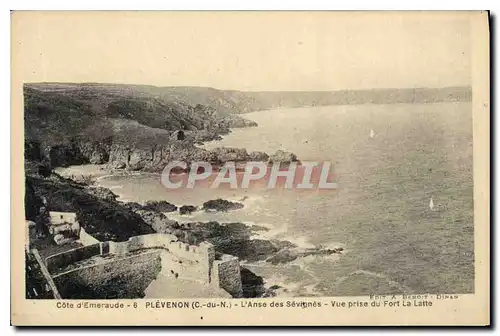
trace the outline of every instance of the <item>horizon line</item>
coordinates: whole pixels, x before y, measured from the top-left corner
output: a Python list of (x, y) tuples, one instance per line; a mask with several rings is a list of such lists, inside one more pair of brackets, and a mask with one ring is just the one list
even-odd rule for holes
[(428, 87), (424, 86), (418, 87), (387, 87), (359, 89), (342, 89), (320, 90), (260, 90), (224, 89), (208, 86), (199, 86), (177, 85), (166, 85), (142, 84), (120, 83), (98, 82), (24, 82), (22, 86), (29, 85), (45, 84), (49, 85), (53, 84), (68, 85), (108, 85), (127, 86), (163, 88), (190, 88), (209, 89), (221, 91), (251, 92), (257, 93), (266, 92), (274, 92), (278, 93), (289, 92), (291, 93), (296, 92), (331, 92), (354, 91), (373, 91), (377, 90), (381, 91), (386, 90), (413, 90), (426, 89), (433, 90), (466, 88), (470, 90), (472, 89), (472, 84), (464, 85), (454, 85), (439, 87)]

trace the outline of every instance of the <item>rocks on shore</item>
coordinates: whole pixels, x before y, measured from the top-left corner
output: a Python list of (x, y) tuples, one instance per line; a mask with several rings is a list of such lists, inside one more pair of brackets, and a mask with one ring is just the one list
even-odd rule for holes
[(161, 212), (173, 212), (178, 210), (177, 206), (174, 205), (166, 201), (147, 201), (143, 207), (141, 208), (144, 210), (154, 211)]
[(222, 147), (218, 147), (211, 150), (211, 152), (215, 156), (217, 161), (222, 163), (232, 161), (237, 162), (242, 161), (246, 161), (248, 157), (247, 149), (243, 148)]
[(255, 122), (247, 119), (245, 119), (237, 115), (231, 114), (226, 116), (225, 116), (223, 120), (229, 128), (243, 128), (252, 127), (256, 127), (259, 125)]
[(179, 211), (180, 215), (188, 215), (197, 210), (197, 207), (196, 207), (192, 205), (184, 205), (179, 208)]
[(269, 157), (269, 156), (267, 153), (258, 151), (254, 151), (248, 154), (248, 161), (265, 162), (268, 161)]
[(170, 234), (174, 232), (179, 226), (177, 222), (173, 220), (168, 219), (163, 213), (154, 211), (142, 210), (137, 210), (134, 212), (141, 216), (142, 219), (149, 225), (158, 233), (163, 233)]
[(340, 248), (329, 249), (315, 248), (303, 250), (296, 248), (285, 248), (278, 251), (272, 256), (265, 261), (269, 262), (273, 264), (287, 263), (296, 259), (313, 255), (321, 255), (326, 256), (324, 255), (338, 254), (342, 252), (344, 248), (338, 247)]
[(215, 161), (220, 163), (231, 162), (245, 162), (254, 161), (265, 162), (269, 160), (269, 155), (264, 152), (254, 151), (249, 154), (245, 148), (222, 147), (218, 147), (211, 150), (210, 151)]
[[(122, 142), (116, 139), (108, 138), (98, 141), (93, 141), (82, 139), (73, 139), (66, 143), (54, 146), (43, 146), (35, 141), (27, 140), (25, 144), (26, 148), (26, 153), (34, 162), (43, 163), (51, 168), (87, 164), (106, 164), (107, 168), (113, 170), (120, 170), (161, 172), (167, 163), (175, 160), (189, 163), (197, 161), (202, 161), (222, 165), (228, 162), (237, 162), (241, 163), (253, 161), (273, 163), (277, 162), (288, 163), (298, 161), (295, 154), (281, 150), (270, 156), (266, 152), (255, 151), (248, 153), (245, 148), (220, 147), (209, 150), (197, 147), (194, 143), (201, 143), (200, 138), (207, 139), (203, 134), (204, 131), (196, 132), (186, 131), (186, 140), (167, 143), (144, 143), (138, 144)], [(193, 134), (198, 135), (191, 140)]]
[(120, 169), (124, 169), (126, 168), (126, 164), (124, 162), (120, 161), (114, 161), (110, 163), (109, 166), (111, 169), (115, 169), (119, 170)]
[(143, 207), (144, 206), (136, 202), (124, 202), (123, 205), (126, 208), (132, 211), (142, 210)]
[(292, 162), (297, 162), (297, 156), (294, 154), (290, 152), (281, 150), (277, 150), (274, 154), (269, 157), (269, 163), (281, 163), (288, 164)]
[(248, 298), (262, 297), (266, 290), (264, 286), (264, 281), (262, 277), (257, 275), (245, 267), (240, 267), (240, 274), (242, 283), (243, 293), (243, 297)]
[(202, 209), (206, 211), (207, 212), (217, 211), (226, 212), (228, 211), (240, 209), (244, 207), (244, 205), (240, 203), (230, 201), (221, 199), (217, 199), (215, 200), (211, 200), (204, 203)]
[(87, 187), (86, 189), (89, 194), (93, 195), (98, 198), (103, 199), (107, 201), (114, 201), (116, 200), (118, 196), (108, 189), (103, 187), (95, 187), (91, 186), (93, 187)]

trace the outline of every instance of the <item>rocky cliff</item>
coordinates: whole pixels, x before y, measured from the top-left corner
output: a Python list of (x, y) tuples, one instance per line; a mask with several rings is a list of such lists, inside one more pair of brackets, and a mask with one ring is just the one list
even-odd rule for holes
[[(220, 161), (216, 155), (194, 145), (216, 139), (230, 132), (230, 128), (257, 126), (254, 122), (217, 110), (212, 106), (199, 104), (194, 101), (187, 102), (178, 97), (165, 97), (133, 87), (116, 85), (68, 84), (28, 84), (24, 86), (25, 109), (25, 154), (27, 161), (42, 163), (49, 167), (75, 165), (88, 163), (97, 164), (109, 163), (110, 167), (120, 169), (157, 171), (162, 169), (166, 163), (173, 159), (189, 161), (198, 160)], [(216, 108), (220, 105), (213, 103)]]

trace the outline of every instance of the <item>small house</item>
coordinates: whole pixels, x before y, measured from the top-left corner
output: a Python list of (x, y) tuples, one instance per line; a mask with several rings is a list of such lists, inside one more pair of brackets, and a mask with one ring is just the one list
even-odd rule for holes
[(80, 225), (76, 218), (76, 213), (64, 212), (49, 212), (50, 221), (48, 225), (48, 229), (55, 242), (59, 245), (66, 243), (66, 242), (79, 239), (80, 233)]

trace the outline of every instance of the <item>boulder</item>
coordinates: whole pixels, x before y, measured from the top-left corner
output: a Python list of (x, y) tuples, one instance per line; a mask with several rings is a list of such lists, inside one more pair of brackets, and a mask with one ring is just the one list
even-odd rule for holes
[(217, 199), (215, 200), (211, 200), (204, 203), (203, 204), (203, 208), (206, 212), (217, 211), (227, 212), (228, 211), (240, 209), (244, 207), (244, 205), (240, 203), (230, 201), (221, 199)]
[(151, 149), (144, 149), (134, 148), (130, 153), (128, 164), (128, 169), (131, 170), (140, 170), (145, 168), (152, 160), (152, 154)]
[(121, 162), (125, 164), (127, 164), (129, 160), (130, 149), (126, 146), (119, 144), (113, 144), (110, 149), (109, 156), (109, 160), (110, 164), (114, 164), (114, 162)]
[(166, 201), (147, 201), (143, 207), (143, 210), (147, 210), (161, 212), (173, 212), (178, 210), (177, 206), (174, 205)]
[(274, 162), (281, 163), (285, 163), (285, 164), (298, 161), (296, 155), (290, 152), (285, 151), (281, 150), (277, 150), (275, 154), (271, 155), (269, 158), (269, 163), (276, 163)]
[(274, 255), (267, 259), (265, 260), (273, 264), (287, 263), (296, 259), (301, 256), (301, 252), (299, 250), (293, 249), (282, 249), (278, 251), (277, 251)]
[(109, 166), (111, 167), (109, 168), (116, 169), (122, 169), (126, 168), (126, 164), (124, 162), (120, 161), (116, 161), (112, 162)]
[(265, 290), (261, 297), (265, 298), (272, 297), (283, 296), (287, 294), (288, 292), (289, 291), (285, 288), (279, 285), (273, 285), (266, 289)]
[(237, 115), (227, 115), (223, 120), (223, 121), (227, 127), (234, 128), (243, 128), (252, 127), (256, 127), (259, 125), (254, 121), (250, 121), (252, 120), (245, 119)]
[(105, 139), (101, 142), (83, 141), (78, 141), (79, 150), (85, 158), (86, 157), (91, 164), (103, 164), (109, 161), (109, 155), (110, 139)]
[(215, 154), (216, 157), (218, 162), (225, 162), (232, 161), (236, 162), (241, 161), (248, 161), (248, 154), (245, 148), (218, 147), (220, 148), (215, 148), (210, 151)]
[(182, 215), (190, 214), (198, 209), (197, 208), (197, 207), (190, 205), (184, 205), (179, 208), (179, 213)]
[(178, 225), (176, 221), (168, 219), (163, 213), (154, 211), (142, 210), (137, 210), (136, 213), (141, 216), (145, 223), (149, 225), (158, 233), (163, 233), (170, 234), (174, 232)]
[(261, 297), (265, 291), (264, 282), (263, 278), (257, 275), (248, 269), (241, 266), (240, 270), (240, 274), (242, 283), (243, 293), (243, 297), (250, 298)]
[(86, 190), (88, 194), (93, 195), (100, 199), (102, 199), (108, 201), (114, 201), (119, 197), (115, 194), (109, 189), (102, 187), (87, 187)]
[(266, 153), (258, 151), (252, 151), (248, 156), (248, 160), (251, 161), (268, 161), (269, 157), (270, 156)]
[(46, 157), (51, 167), (66, 167), (72, 165), (80, 165), (86, 163), (87, 161), (74, 142), (69, 144), (64, 144), (53, 146), (49, 146), (45, 148)]
[(125, 205), (123, 206), (132, 211), (142, 210), (142, 205), (136, 202), (126, 202), (122, 204)]

